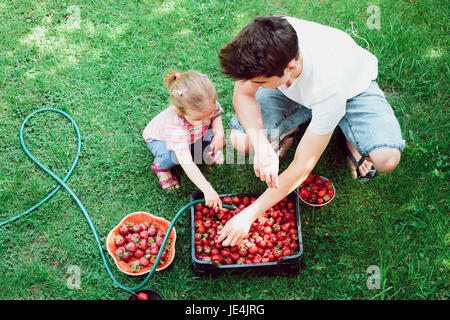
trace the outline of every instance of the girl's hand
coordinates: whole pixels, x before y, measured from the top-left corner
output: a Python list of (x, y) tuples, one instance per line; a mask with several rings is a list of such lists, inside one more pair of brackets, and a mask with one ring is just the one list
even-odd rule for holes
[(226, 144), (226, 141), (225, 136), (223, 132), (216, 132), (210, 144), (210, 148), (213, 153), (218, 153), (218, 151), (222, 150)]
[(211, 191), (204, 192), (205, 202), (206, 206), (210, 207), (211, 208), (220, 207), (218, 208), (222, 209), (222, 203), (220, 198), (217, 192), (213, 189), (209, 190)]

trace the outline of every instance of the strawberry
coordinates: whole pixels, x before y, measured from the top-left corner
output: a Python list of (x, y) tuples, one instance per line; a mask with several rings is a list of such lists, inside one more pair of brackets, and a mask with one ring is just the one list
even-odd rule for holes
[(148, 229), (147, 230), (149, 236), (154, 237), (156, 235), (157, 231), (155, 225), (150, 225)]
[(129, 233), (128, 227), (126, 225), (122, 225), (119, 230), (120, 235), (125, 236)]
[(231, 205), (232, 203), (233, 202), (231, 197), (227, 196), (228, 197), (224, 197), (222, 201), (225, 205), (226, 204)]
[(149, 236), (147, 231), (143, 230), (145, 231), (141, 231), (139, 235), (141, 239), (148, 239)]
[(139, 261), (133, 261), (130, 266), (130, 270), (133, 272), (138, 272), (140, 271), (142, 267)]
[(138, 224), (134, 224), (132, 228), (133, 232), (137, 233), (141, 233), (139, 232), (143, 231), (140, 225)]
[(117, 235), (115, 238), (115, 243), (117, 247), (120, 247), (124, 245), (126, 241), (125, 242), (125, 238), (121, 235)]
[(227, 258), (229, 255), (230, 257), (230, 250), (225, 248), (221, 250), (220, 253), (222, 256), (222, 257)]
[(121, 258), (124, 262), (127, 262), (133, 257), (133, 253), (128, 251), (124, 251), (124, 252)]
[(149, 300), (149, 298), (147, 294), (143, 292), (140, 292), (137, 297), (138, 297), (138, 300)]
[(134, 251), (134, 256), (138, 259), (139, 259), (144, 256), (144, 251), (138, 248)]
[(281, 230), (285, 232), (287, 232), (289, 230), (290, 226), (290, 224), (288, 223), (284, 223), (286, 224), (281, 225)]
[(325, 188), (324, 188), (320, 189), (320, 190), (317, 195), (319, 195), (317, 196), (321, 198), (324, 197), (326, 195), (327, 189)]
[(146, 239), (142, 239), (139, 241), (139, 245), (138, 245), (140, 249), (145, 250), (148, 248), (148, 241)]
[(139, 233), (134, 233), (133, 235), (132, 233), (132, 238), (131, 238), (133, 242), (136, 242), (134, 243), (138, 244), (140, 240), (140, 236)]
[(121, 259), (123, 256), (125, 252), (125, 247), (119, 247), (115, 252), (115, 256), (119, 259)]
[(148, 223), (144, 222), (142, 222), (138, 225), (141, 227), (141, 231), (146, 231), (148, 228), (149, 223), (147, 222)]
[(150, 262), (146, 257), (142, 257), (139, 259), (139, 263), (144, 267), (147, 267), (150, 263)]
[(136, 251), (137, 247), (137, 244), (134, 242), (129, 242), (125, 245), (127, 246), (125, 247), (127, 251), (133, 252)]
[(248, 251), (250, 254), (254, 254), (257, 253), (258, 249), (259, 248), (255, 245), (251, 245), (248, 249)]

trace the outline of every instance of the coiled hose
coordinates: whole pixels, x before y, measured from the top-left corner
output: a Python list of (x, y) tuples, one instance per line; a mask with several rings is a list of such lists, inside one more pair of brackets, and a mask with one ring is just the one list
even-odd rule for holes
[[(25, 211), (4, 221), (0, 222), (0, 226), (4, 226), (30, 213), (39, 207), (55, 195), (62, 186), (71, 196), (82, 212), (97, 243), (99, 252), (104, 265), (108, 274), (114, 283), (120, 288), (124, 290), (134, 292), (144, 287), (152, 277), (160, 261), (164, 248), (174, 225), (183, 212), (190, 207), (198, 203), (205, 202), (205, 199), (196, 200), (188, 203), (181, 208), (176, 214), (172, 220), (167, 230), (154, 264), (150, 272), (142, 282), (136, 286), (132, 287), (125, 286), (118, 281), (113, 274), (108, 263), (97, 232), (89, 214), (78, 197), (66, 183), (78, 163), (79, 155), (81, 148), (81, 136), (79, 128), (74, 119), (68, 114), (61, 110), (53, 108), (43, 108), (33, 112), (27, 116), (21, 125), (19, 135), (20, 143), (26, 155), (44, 171), (57, 181), (58, 185), (42, 200)], [(63, 179), (62, 179), (33, 156), (25, 144), (23, 133), (25, 126), (29, 119), (35, 115), (47, 111), (56, 112), (68, 119), (72, 124), (75, 130), (77, 137), (77, 151), (73, 162), (69, 170)], [(235, 210), (234, 206), (223, 204), (223, 207)]]

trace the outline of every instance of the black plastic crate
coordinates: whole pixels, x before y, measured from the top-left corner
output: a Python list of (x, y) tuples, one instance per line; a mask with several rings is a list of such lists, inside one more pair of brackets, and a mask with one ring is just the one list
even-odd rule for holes
[[(248, 272), (263, 275), (292, 276), (298, 275), (302, 268), (303, 264), (303, 248), (301, 230), (301, 225), (299, 205), (299, 201), (297, 189), (288, 195), (288, 199), (293, 200), (296, 208), (296, 214), (294, 215), (298, 232), (299, 252), (294, 255), (284, 257), (277, 261), (265, 263), (240, 264), (222, 265), (216, 265), (215, 263), (208, 261), (201, 261), (195, 257), (195, 241), (194, 237), (195, 231), (195, 209), (193, 205), (191, 208), (191, 251), (193, 274), (195, 276), (212, 276), (221, 274), (227, 272), (237, 273)], [(233, 194), (226, 194), (220, 195), (220, 198), (237, 196), (241, 198), (245, 196), (258, 198), (262, 193), (235, 193)], [(195, 191), (191, 196), (191, 201), (202, 199), (204, 199), (204, 194), (200, 191)]]

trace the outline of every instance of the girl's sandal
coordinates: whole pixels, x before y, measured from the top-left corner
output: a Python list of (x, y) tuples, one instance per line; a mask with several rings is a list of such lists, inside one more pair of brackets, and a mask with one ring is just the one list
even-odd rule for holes
[[(160, 180), (159, 181), (160, 185), (163, 190), (170, 189), (173, 187), (177, 188), (176, 189), (180, 188), (180, 185), (177, 177), (174, 176), (170, 171), (171, 170), (164, 170), (160, 168), (154, 163), (151, 167), (152, 171), (153, 170)], [(160, 176), (157, 174), (161, 172), (170, 172), (172, 175), (167, 179), (160, 179)]]

